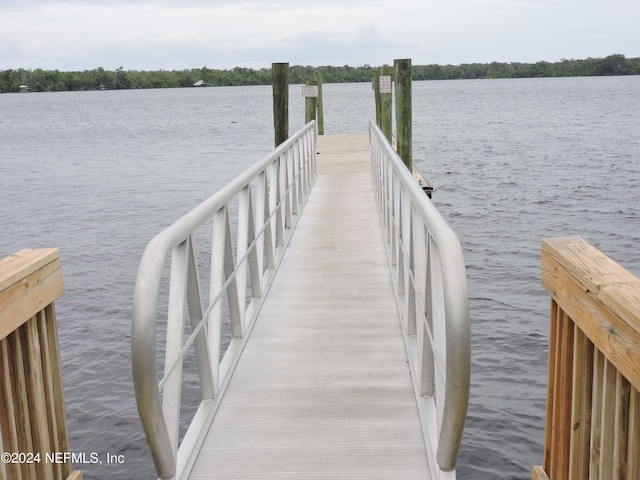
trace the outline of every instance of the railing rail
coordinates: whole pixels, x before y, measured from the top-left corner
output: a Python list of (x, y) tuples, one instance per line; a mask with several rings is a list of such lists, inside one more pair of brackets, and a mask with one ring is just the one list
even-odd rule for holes
[[(258, 313), (296, 221), (316, 176), (315, 144), (316, 140), (315, 122), (310, 122), (265, 158), (154, 238), (147, 246), (140, 263), (135, 291), (132, 332), (132, 362), (135, 393), (140, 417), (159, 479), (185, 478), (188, 474)], [(183, 363), (185, 352), (195, 350), (202, 400), (178, 449)], [(158, 382), (156, 347), (156, 333), (163, 266), (171, 257), (164, 377)], [(195, 231), (212, 220), (209, 298), (205, 306), (199, 278), (195, 246)], [(233, 339), (222, 356), (221, 327), (223, 320), (223, 302), (226, 297)], [(237, 202), (237, 229), (233, 232), (230, 214), (232, 200)], [(191, 335), (184, 340), (185, 323), (188, 317)]]
[(81, 480), (82, 474), (78, 471), (72, 472), (70, 459), (57, 455), (69, 450), (54, 302), (63, 292), (63, 281), (58, 249), (40, 249), (36, 250), (23, 250), (0, 261), (0, 451), (3, 456), (0, 466), (0, 479), (40, 480)]
[(618, 479), (627, 480), (640, 479), (640, 280), (615, 262), (578, 237), (545, 239), (542, 243), (542, 283), (551, 296), (551, 311), (549, 353), (549, 369), (544, 456), (544, 466), (534, 467), (532, 478), (557, 480)]
[(470, 377), (470, 325), (465, 266), (461, 247), (458, 238), (420, 187), (372, 119), (369, 130), (371, 147), (374, 188), (384, 229), (395, 290), (403, 325), (427, 445), (436, 461), (442, 478), (455, 478), (455, 470), (468, 404)]

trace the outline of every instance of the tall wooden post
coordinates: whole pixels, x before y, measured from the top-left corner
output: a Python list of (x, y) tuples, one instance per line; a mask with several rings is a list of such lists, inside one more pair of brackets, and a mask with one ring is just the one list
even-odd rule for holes
[(316, 103), (317, 111), (318, 135), (324, 135), (324, 124), (323, 105), (322, 82), (322, 74), (319, 72), (315, 72), (314, 75), (315, 80), (318, 86), (318, 95)]
[(381, 68), (379, 79), (380, 101), (380, 118), (379, 125), (382, 131), (390, 143), (392, 142), (392, 86), (392, 68), (386, 65)]
[[(313, 120), (316, 120), (317, 110), (317, 88), (316, 89), (315, 95), (305, 95), (305, 124)], [(313, 87), (313, 86), (317, 87), (317, 83), (318, 82), (312, 81), (314, 82), (306, 82), (305, 85)]]
[(411, 84), (412, 80), (411, 59), (396, 59), (394, 62), (394, 74), (396, 85), (395, 91), (397, 136), (397, 152), (407, 167), (412, 171), (412, 101)]
[(288, 132), (289, 128), (288, 121), (288, 91), (289, 63), (272, 63), (272, 78), (273, 100), (274, 129), (275, 133), (275, 145), (276, 147), (283, 142), (288, 139)]
[(380, 70), (374, 70), (373, 73), (372, 83), (372, 87), (374, 92), (375, 105), (376, 119), (376, 124), (381, 128), (381, 100), (380, 93), (379, 78), (381, 74)]

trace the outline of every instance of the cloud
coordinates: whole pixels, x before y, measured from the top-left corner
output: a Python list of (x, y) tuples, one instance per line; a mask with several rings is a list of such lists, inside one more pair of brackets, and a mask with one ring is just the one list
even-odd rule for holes
[(380, 65), (396, 58), (412, 57), (415, 63), (446, 63), (553, 60), (622, 53), (631, 56), (639, 56), (640, 34), (634, 22), (640, 15), (640, 4), (635, 0), (612, 0), (604, 4), (595, 0), (565, 0), (561, 2), (546, 0), (356, 0), (346, 3), (342, 0), (276, 0), (272, 1), (186, 0), (182, 1), (156, 0), (69, 0), (65, 2), (4, 0), (0, 6), (0, 68), (39, 68), (69, 70), (102, 67), (110, 69), (121, 65), (129, 69), (177, 69), (207, 66), (212, 68), (267, 67), (275, 60), (308, 65)]

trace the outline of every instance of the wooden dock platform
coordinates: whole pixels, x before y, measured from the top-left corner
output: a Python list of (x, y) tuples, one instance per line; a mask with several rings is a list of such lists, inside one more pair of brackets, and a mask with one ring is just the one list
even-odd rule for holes
[(190, 479), (246, 478), (313, 479), (429, 479), (429, 465), (415, 396), (371, 181), (368, 135), (319, 136), (317, 145), (318, 176), (254, 328), (249, 338), (191, 474)]

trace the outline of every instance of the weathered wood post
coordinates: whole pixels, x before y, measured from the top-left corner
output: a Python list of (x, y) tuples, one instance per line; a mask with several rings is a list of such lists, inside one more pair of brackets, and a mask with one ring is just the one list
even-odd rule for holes
[(272, 63), (272, 78), (273, 100), (274, 129), (275, 133), (275, 145), (276, 147), (283, 142), (288, 139), (288, 91), (289, 63)]
[(379, 78), (381, 74), (381, 70), (374, 70), (373, 73), (372, 84), (372, 88), (374, 92), (375, 105), (376, 119), (376, 124), (381, 128), (381, 103), (379, 83)]
[(411, 84), (412, 80), (411, 59), (396, 59), (394, 62), (394, 74), (396, 85), (395, 93), (396, 111), (397, 141), (397, 152), (410, 171), (412, 170), (412, 101)]
[(390, 143), (392, 142), (392, 72), (389, 66), (386, 65), (381, 68), (378, 82), (380, 95), (380, 116), (379, 125), (382, 131)]
[(316, 119), (317, 111), (317, 103), (318, 89), (317, 82), (306, 82), (303, 88), (303, 95), (305, 98), (305, 124), (311, 121)]
[(324, 135), (324, 125), (323, 104), (322, 81), (322, 74), (319, 72), (315, 72), (314, 75), (315, 80), (318, 86), (317, 109), (318, 135)]

